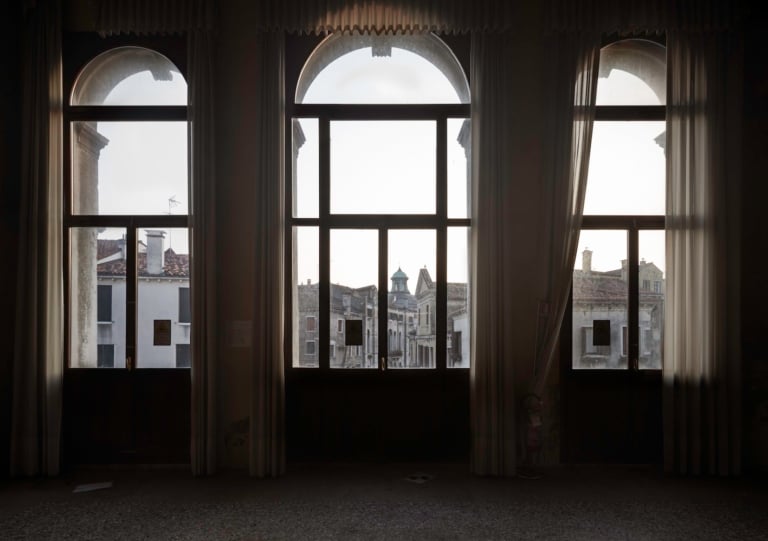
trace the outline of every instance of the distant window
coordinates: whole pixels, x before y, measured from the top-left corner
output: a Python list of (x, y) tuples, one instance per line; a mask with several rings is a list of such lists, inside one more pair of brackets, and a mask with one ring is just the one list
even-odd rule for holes
[(344, 320), (340, 319), (338, 319), (337, 322), (337, 332), (339, 333), (343, 333), (344, 331)]
[(114, 368), (114, 344), (97, 344), (97, 368)]
[(312, 340), (308, 340), (310, 341), (306, 341), (305, 349), (306, 355), (310, 356), (314, 356), (316, 353), (316, 341)]
[(661, 282), (659, 281), (654, 281), (654, 292), (657, 293), (661, 293)]
[(642, 285), (643, 283), (642, 288), (644, 290), (650, 290), (650, 287), (651, 281), (647, 279), (644, 279)]
[(179, 323), (191, 323), (190, 289), (189, 287), (179, 287)]
[(191, 351), (190, 344), (176, 344), (176, 368), (190, 368), (191, 364)]
[(97, 292), (97, 318), (98, 322), (112, 322), (112, 285), (98, 285)]
[(306, 329), (309, 333), (316, 330), (316, 320), (315, 316), (307, 316), (306, 321)]

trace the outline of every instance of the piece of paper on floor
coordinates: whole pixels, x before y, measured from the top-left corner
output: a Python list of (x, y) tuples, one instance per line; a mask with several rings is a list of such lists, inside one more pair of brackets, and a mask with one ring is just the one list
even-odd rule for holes
[(77, 485), (73, 491), (73, 493), (78, 493), (87, 492), (104, 489), (110, 488), (113, 486), (113, 482), (110, 481), (106, 482), (102, 482), (85, 484)]

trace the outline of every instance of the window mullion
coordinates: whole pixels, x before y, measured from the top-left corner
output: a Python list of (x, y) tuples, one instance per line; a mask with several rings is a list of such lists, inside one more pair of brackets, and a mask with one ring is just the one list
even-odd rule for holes
[(330, 122), (327, 116), (319, 117), (319, 220), (320, 224), (319, 233), (319, 335), (319, 351), (318, 360), (320, 370), (328, 370), (330, 366), (329, 355), (331, 329), (330, 324), (330, 233), (329, 226), (330, 204)]
[(437, 123), (436, 157), (437, 187), (437, 214), (438, 222), (436, 244), (436, 278), (437, 282), (435, 310), (435, 341), (435, 368), (441, 371), (446, 368), (447, 334), (447, 231), (446, 227), (448, 200), (447, 175), (447, 119), (441, 118)]
[(138, 313), (137, 298), (137, 231), (135, 224), (131, 223), (127, 229), (126, 272), (125, 276), (126, 282), (126, 301), (125, 305), (126, 313), (126, 368), (137, 366), (137, 360), (136, 355), (137, 351), (136, 330)]
[(627, 367), (631, 370), (637, 370), (638, 366), (639, 350), (639, 250), (638, 230), (636, 223), (634, 221), (628, 231), (628, 284), (629, 292), (628, 315), (628, 362)]

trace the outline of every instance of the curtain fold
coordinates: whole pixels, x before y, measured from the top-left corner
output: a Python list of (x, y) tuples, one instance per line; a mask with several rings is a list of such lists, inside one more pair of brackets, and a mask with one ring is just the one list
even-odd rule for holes
[(194, 29), (215, 31), (216, 15), (215, 2), (211, 0), (99, 0), (98, 25), (99, 30), (102, 35), (118, 35), (122, 33), (149, 34), (169, 34), (182, 33)]
[(249, 467), (251, 475), (258, 477), (277, 477), (285, 472), (284, 398), (284, 183), (284, 36), (282, 32), (260, 32), (258, 38), (257, 62), (254, 68), (262, 81), (254, 101), (257, 113), (259, 139), (252, 142), (257, 166), (255, 181), (257, 198), (253, 206), (257, 217), (255, 231), (255, 254), (256, 260), (254, 282), (256, 297), (254, 301), (254, 355), (251, 398)]
[(547, 378), (554, 363), (562, 324), (571, 288), (574, 264), (577, 253), (587, 181), (593, 123), (595, 114), (601, 34), (594, 31), (567, 31), (553, 35), (553, 56), (549, 64), (553, 71), (549, 74), (554, 100), (550, 112), (548, 137), (552, 154), (547, 161), (549, 168), (546, 173), (551, 206), (547, 223), (549, 229), (548, 258), (544, 267), (547, 275), (547, 298), (539, 309), (539, 324), (543, 327), (538, 337), (535, 381), (532, 390), (537, 397), (541, 398)]
[(508, 237), (514, 226), (510, 222), (513, 213), (509, 212), (511, 189), (515, 168), (506, 151), (514, 139), (513, 105), (509, 99), (517, 79), (508, 65), (512, 36), (473, 33), (471, 57), (472, 181), (472, 214), (474, 221), (471, 231), (472, 268), (471, 287), (472, 311), (472, 362), (470, 372), (471, 470), (478, 475), (514, 476), (516, 472), (517, 438), (514, 380), (515, 346), (512, 333), (508, 332), (515, 304), (508, 274), (511, 244)]
[(258, 28), (263, 31), (273, 31), (277, 30), (302, 33), (355, 32), (363, 33), (426, 32), (464, 33), (472, 31), (485, 32), (500, 32), (510, 29), (513, 16), (514, 2), (500, 2), (496, 0), (318, 0), (311, 2), (299, 0), (264, 0), (259, 5)]
[(59, 0), (39, 1), (25, 13), (23, 77), (22, 180), (18, 266), (10, 460), (10, 475), (57, 475), (60, 467), (60, 451), (64, 337), (63, 320), (62, 215), (62, 146), (63, 142), (61, 36), (61, 9)]
[(215, 47), (213, 33), (208, 30), (191, 30), (188, 34), (188, 131), (190, 214), (189, 220), (191, 257), (192, 345), (191, 398), (191, 462), (193, 475), (213, 474), (217, 467), (217, 324), (217, 295), (216, 282), (217, 270), (216, 230), (215, 133), (214, 63)]
[(720, 30), (730, 28), (737, 24), (744, 16), (746, 7), (744, 0), (732, 0), (725, 2), (720, 0), (551, 0), (551, 15), (549, 23), (553, 31), (597, 30), (605, 32), (662, 34), (667, 29), (710, 30)]
[(668, 71), (666, 262), (667, 266), (663, 380), (664, 384), (664, 458), (666, 471), (687, 474), (739, 474), (741, 470), (741, 369), (739, 307), (740, 254), (739, 215), (741, 172), (740, 160), (742, 53), (740, 40), (728, 32), (671, 31), (668, 35)]

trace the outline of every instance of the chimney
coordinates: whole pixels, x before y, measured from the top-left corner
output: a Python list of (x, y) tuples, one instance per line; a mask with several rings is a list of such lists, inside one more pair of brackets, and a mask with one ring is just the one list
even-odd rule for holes
[(311, 279), (308, 278), (306, 282), (306, 283), (308, 286), (311, 285)]
[(593, 252), (587, 248), (582, 252), (582, 272), (591, 272), (591, 266), (592, 254)]
[(146, 256), (147, 266), (147, 273), (151, 275), (161, 275), (164, 271), (164, 239), (166, 232), (162, 230), (146, 230), (147, 244)]

